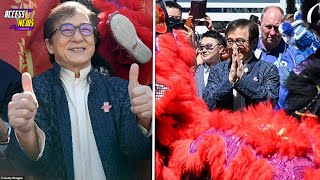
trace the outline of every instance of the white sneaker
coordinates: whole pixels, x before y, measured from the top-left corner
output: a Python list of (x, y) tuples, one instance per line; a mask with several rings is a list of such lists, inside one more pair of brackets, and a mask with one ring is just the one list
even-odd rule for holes
[(117, 41), (119, 45), (123, 47), (130, 55), (141, 64), (146, 63), (150, 60), (152, 56), (152, 52), (151, 51), (138, 37), (134, 26), (128, 18), (116, 12), (109, 15), (109, 20), (110, 21), (106, 22), (110, 24), (111, 31), (115, 40)]

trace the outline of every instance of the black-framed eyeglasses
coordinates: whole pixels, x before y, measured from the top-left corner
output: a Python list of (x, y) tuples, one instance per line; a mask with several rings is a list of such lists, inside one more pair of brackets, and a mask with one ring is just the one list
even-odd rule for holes
[(217, 45), (221, 45), (219, 44), (217, 44), (213, 46), (210, 42), (209, 44), (204, 45), (200, 44), (198, 49), (200, 50), (198, 51), (201, 51), (205, 49), (208, 50), (213, 50)]
[(61, 24), (60, 27), (55, 30), (52, 34), (54, 34), (58, 29), (61, 33), (61, 34), (67, 37), (73, 36), (74, 35), (77, 28), (79, 29), (80, 33), (84, 36), (90, 36), (93, 32), (94, 28), (91, 24), (87, 23), (83, 23), (78, 26), (74, 26), (73, 24), (69, 23), (64, 23), (66, 24)]
[(237, 46), (243, 46), (245, 42), (250, 41), (245, 39), (239, 38), (235, 40), (229, 38), (229, 39), (226, 40), (227, 46), (232, 47), (235, 42)]

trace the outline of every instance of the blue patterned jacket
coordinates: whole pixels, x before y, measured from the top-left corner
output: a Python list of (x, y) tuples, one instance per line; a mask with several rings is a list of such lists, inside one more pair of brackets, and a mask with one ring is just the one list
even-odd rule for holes
[(229, 75), (231, 64), (231, 60), (224, 61), (211, 68), (209, 76), (207, 85), (204, 90), (203, 95), (203, 100), (207, 103), (208, 107), (212, 110), (216, 108), (233, 109), (233, 88), (237, 90), (245, 99), (246, 107), (250, 104), (268, 100), (270, 99), (273, 105), (276, 105), (279, 95), (279, 74), (276, 66), (264, 61), (260, 61), (253, 55), (252, 59), (247, 64), (248, 71), (233, 85), (229, 82)]
[[(150, 139), (144, 136), (139, 128), (134, 115), (130, 110), (130, 100), (128, 94), (128, 85), (127, 81), (98, 72), (95, 68), (91, 70), (87, 77), (90, 87), (88, 98), (88, 106), (94, 135), (104, 170), (107, 179), (134, 179), (128, 160), (141, 159), (151, 159), (152, 146)], [(67, 100), (62, 82), (59, 78), (60, 70), (60, 66), (55, 64), (53, 68), (40, 75), (33, 79), (34, 89), (39, 105), (36, 117), (36, 123), (44, 132), (46, 136), (46, 142), (43, 156), (37, 161), (30, 161), (24, 154), (18, 145), (14, 135), (12, 135), (13, 141), (9, 147), (11, 148), (9, 156), (12, 159), (20, 166), (28, 167), (27, 172), (34, 172), (39, 179), (65, 179), (74, 180), (72, 140), (71, 133), (71, 124)], [(108, 102), (113, 106), (107, 114), (101, 108), (104, 102)]]

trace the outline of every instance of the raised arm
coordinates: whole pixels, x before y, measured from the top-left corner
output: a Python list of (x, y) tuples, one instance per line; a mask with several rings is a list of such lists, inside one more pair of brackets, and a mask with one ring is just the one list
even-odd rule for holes
[(208, 78), (208, 82), (203, 92), (203, 99), (207, 104), (210, 110), (212, 110), (216, 108), (216, 104), (219, 99), (220, 101), (222, 97), (228, 93), (232, 91), (232, 84), (228, 78), (229, 71), (225, 71), (227, 64), (222, 63), (213, 67), (210, 71), (209, 77)]
[(238, 91), (254, 100), (259, 101), (271, 100), (272, 104), (276, 105), (279, 98), (279, 74), (277, 68), (273, 65), (264, 71), (266, 71), (263, 78), (263, 82), (262, 83), (258, 82), (261, 80), (256, 79), (253, 77), (246, 74), (244, 74), (240, 80), (235, 84), (235, 87)]
[(151, 88), (148, 86), (144, 85), (140, 85), (138, 81), (139, 72), (139, 68), (137, 64), (133, 64), (130, 69), (129, 76), (129, 81), (128, 90), (131, 101), (131, 111), (135, 114), (137, 115), (139, 124), (149, 131), (151, 127), (152, 117), (152, 101), (153, 101)]
[(23, 91), (22, 93), (18, 93), (12, 96), (12, 100), (8, 105), (8, 115), (9, 121), (15, 130), (16, 135), (19, 141), (21, 147), (23, 148), (27, 155), (33, 159), (36, 159), (40, 152), (39, 148), (37, 135), (36, 130), (37, 127), (34, 122), (35, 116), (37, 112), (38, 104), (36, 97), (33, 91), (32, 82), (31, 77), (29, 73), (23, 73), (22, 76), (22, 83)]

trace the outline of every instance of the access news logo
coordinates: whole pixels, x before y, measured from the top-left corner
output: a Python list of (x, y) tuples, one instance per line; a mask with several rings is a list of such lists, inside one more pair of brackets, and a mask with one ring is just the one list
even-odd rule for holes
[(17, 19), (17, 24), (14, 24), (10, 26), (10, 29), (14, 29), (17, 31), (23, 31), (32, 30), (34, 27), (34, 19), (32, 18), (26, 18), (26, 13), (30, 13), (34, 10), (32, 9), (8, 9), (10, 10), (6, 10), (4, 14), (4, 18), (11, 19)]

